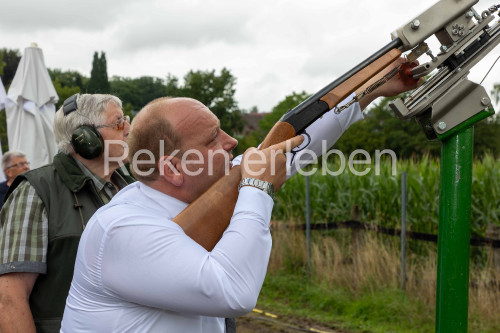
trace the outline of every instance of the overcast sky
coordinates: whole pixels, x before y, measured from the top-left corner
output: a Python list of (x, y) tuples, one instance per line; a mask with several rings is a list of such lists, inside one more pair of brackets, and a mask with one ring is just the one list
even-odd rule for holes
[[(105, 51), (109, 76), (136, 77), (147, 75), (165, 78), (169, 73), (181, 78), (190, 70), (219, 70), (226, 66), (237, 79), (236, 98), (240, 107), (247, 109), (255, 105), (262, 111), (268, 111), (288, 94), (304, 90), (313, 94), (391, 41), (390, 34), (436, 2), (435, 0), (406, 1), (396, 0), (288, 0), (261, 0), (251, 1), (229, 0), (140, 0), (90, 0), (82, 1), (48, 0), (2, 0), (0, 7), (0, 48), (18, 49), (22, 52), (34, 41), (43, 49), (47, 67), (78, 71), (89, 77), (94, 51)], [(500, 53), (500, 45), (476, 67), (468, 78), (479, 83)], [(500, 60), (483, 84), (489, 93), (494, 83), (500, 82)], [(481, 0), (474, 7), (480, 13), (498, 0)], [(421, 63), (429, 60), (422, 56)]]

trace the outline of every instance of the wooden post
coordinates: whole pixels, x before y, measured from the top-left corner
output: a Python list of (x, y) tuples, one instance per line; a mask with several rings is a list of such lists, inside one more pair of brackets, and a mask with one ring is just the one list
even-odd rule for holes
[[(357, 253), (359, 250), (361, 244), (362, 238), (361, 230), (354, 228), (351, 233), (352, 239), (352, 243), (353, 255)], [(360, 209), (358, 205), (354, 205), (351, 207), (350, 220), (355, 221), (359, 221), (360, 219)]]

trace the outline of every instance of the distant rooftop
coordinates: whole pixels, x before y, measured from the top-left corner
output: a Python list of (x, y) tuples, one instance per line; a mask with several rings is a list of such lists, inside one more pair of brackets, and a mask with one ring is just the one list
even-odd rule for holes
[(258, 129), (259, 127), (259, 122), (264, 116), (268, 114), (269, 113), (262, 112), (260, 113), (246, 113), (242, 114), (242, 117), (245, 123), (242, 133), (242, 135), (246, 135)]

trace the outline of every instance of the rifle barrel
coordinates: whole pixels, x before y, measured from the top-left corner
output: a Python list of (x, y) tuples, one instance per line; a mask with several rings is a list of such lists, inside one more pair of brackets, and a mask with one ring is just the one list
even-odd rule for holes
[(402, 42), (398, 37), (389, 43), (353, 68), (329, 84), (307, 99), (293, 109), (286, 113), (281, 120), (285, 121), (292, 116), (296, 115), (306, 109), (308, 109), (311, 107), (319, 107), (317, 106), (313, 106), (313, 104), (317, 104), (319, 100), (329, 92), (334, 89), (338, 86), (343, 83), (354, 75), (384, 55), (391, 50), (400, 47), (404, 44)]

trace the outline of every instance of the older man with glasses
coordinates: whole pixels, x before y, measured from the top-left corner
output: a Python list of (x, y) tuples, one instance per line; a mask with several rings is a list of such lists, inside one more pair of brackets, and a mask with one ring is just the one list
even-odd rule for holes
[(0, 208), (3, 206), (4, 198), (10, 186), (15, 178), (19, 175), (25, 172), (30, 170), (30, 162), (27, 161), (25, 153), (20, 151), (12, 150), (7, 152), (3, 155), (1, 160), (2, 168), (7, 179), (6, 181), (0, 183)]
[[(54, 130), (59, 151), (52, 164), (26, 172), (14, 180), (7, 193), (4, 207), (0, 213), (0, 324), (0, 332), (59, 332), (65, 304), (73, 273), (73, 268), (80, 236), (87, 222), (97, 209), (109, 202), (118, 191), (135, 180), (121, 171), (120, 166), (127, 162), (125, 143), (130, 127), (130, 118), (123, 114), (121, 101), (116, 96), (96, 94), (76, 94), (65, 101), (63, 106), (56, 113)], [(9, 166), (24, 166), (19, 162), (12, 162)]]

